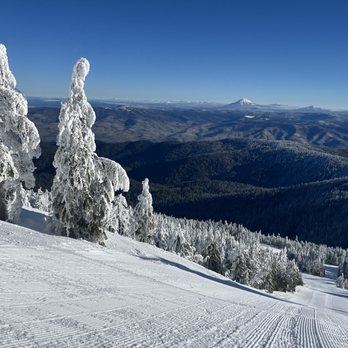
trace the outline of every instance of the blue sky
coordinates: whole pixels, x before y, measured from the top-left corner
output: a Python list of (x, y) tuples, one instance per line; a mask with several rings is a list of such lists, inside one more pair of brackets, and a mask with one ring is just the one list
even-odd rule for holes
[(108, 0), (12, 1), (1, 2), (0, 41), (7, 46), (11, 68), (17, 79), (19, 89), (27, 96), (66, 97), (73, 63), (81, 56), (88, 58), (91, 64), (91, 71), (86, 84), (87, 95), (91, 98), (149, 99), (166, 100), (197, 100), (230, 102), (245, 96), (259, 103), (281, 103), (295, 105), (315, 105), (348, 109), (348, 1), (280, 0), (276, 1), (190, 0), (133, 0), (117, 1)]

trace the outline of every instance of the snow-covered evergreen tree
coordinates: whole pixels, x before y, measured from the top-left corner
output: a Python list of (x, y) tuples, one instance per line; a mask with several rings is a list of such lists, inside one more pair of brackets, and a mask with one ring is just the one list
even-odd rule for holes
[(32, 190), (34, 189), (27, 190), (23, 188), (21, 190), (21, 194), (23, 206), (35, 208), (45, 212), (50, 213), (52, 212), (52, 205), (51, 192), (47, 190), (43, 191), (40, 187), (37, 191)]
[(168, 250), (168, 243), (167, 245), (168, 238), (168, 234), (167, 229), (168, 231), (168, 226), (165, 219), (164, 219), (162, 215), (158, 214), (157, 214), (155, 218), (154, 242), (157, 247), (166, 250)]
[(239, 282), (247, 285), (249, 284), (250, 276), (250, 272), (248, 255), (245, 251), (241, 251), (241, 252), (238, 258), (237, 257), (237, 262), (235, 268), (235, 273), (233, 277), (233, 279)]
[(114, 203), (112, 214), (111, 227), (112, 232), (116, 232), (121, 235), (132, 236), (131, 226), (133, 219), (133, 211), (131, 206), (128, 206), (126, 198), (122, 194), (118, 194), (115, 198)]
[(287, 249), (277, 251), (260, 243), (261, 234), (252, 232), (240, 225), (219, 222), (182, 219), (171, 217), (161, 214), (155, 214), (155, 223), (153, 239), (155, 245), (168, 251), (174, 252), (180, 255), (241, 283), (272, 292), (277, 290), (294, 291), (296, 286), (302, 284), (301, 274), (294, 260), (289, 260), (287, 256)]
[(303, 285), (303, 281), (297, 265), (294, 259), (287, 263), (287, 291), (295, 291), (297, 285)]
[(224, 273), (223, 260), (221, 255), (221, 251), (220, 251), (216, 241), (210, 244), (207, 249), (208, 255), (205, 260), (204, 264), (207, 268), (212, 270), (218, 273), (222, 274)]
[(291, 240), (289, 238), (278, 235), (264, 235), (260, 234), (260, 241), (264, 243), (280, 249), (286, 248), (287, 255), (290, 260), (294, 260), (299, 269), (303, 272), (319, 276), (325, 276), (324, 263), (339, 266), (339, 274), (343, 274), (348, 279), (348, 255), (347, 250), (337, 247), (329, 247), (325, 245), (318, 245), (307, 241)]
[(22, 184), (27, 188), (31, 188), (35, 185), (35, 180), (33, 175), (34, 165), (32, 161), (33, 157), (40, 157), (40, 151), (39, 145), (40, 139), (38, 131), (34, 124), (27, 118), (28, 108), (27, 101), (23, 95), (16, 89), (16, 81), (9, 67), (6, 47), (0, 43), (0, 219), (12, 222), (17, 221), (21, 206), (21, 197), (20, 195)]
[(286, 291), (287, 287), (287, 260), (286, 253), (283, 249), (280, 253), (274, 255), (272, 262), (271, 271), (273, 283), (274, 288), (281, 291)]
[(94, 135), (91, 129), (96, 117), (94, 111), (88, 102), (84, 90), (85, 79), (89, 71), (89, 63), (86, 58), (81, 58), (75, 65), (73, 71), (69, 99), (62, 104), (59, 119), (59, 132), (57, 140), (58, 148), (53, 162), (56, 172), (52, 188), (52, 197), (54, 220), (58, 230), (69, 237), (78, 238), (101, 242), (105, 237), (105, 230), (109, 228), (111, 223), (115, 191), (129, 191), (129, 179), (124, 169), (117, 163), (109, 159), (98, 157), (95, 152), (96, 148)]
[(146, 178), (142, 183), (142, 193), (138, 197), (138, 202), (134, 209), (134, 221), (135, 225), (134, 229), (136, 238), (141, 241), (148, 242), (152, 239), (154, 230), (154, 216), (152, 202), (152, 196), (149, 190), (149, 180)]

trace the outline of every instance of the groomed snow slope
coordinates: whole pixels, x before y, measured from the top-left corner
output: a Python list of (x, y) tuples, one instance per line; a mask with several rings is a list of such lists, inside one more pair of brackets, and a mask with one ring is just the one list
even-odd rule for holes
[(213, 347), (348, 347), (348, 292), (337, 289), (331, 279), (306, 276), (305, 280), (308, 284), (295, 294), (277, 298), (233, 282), (184, 259), (151, 246), (112, 234), (105, 247), (82, 241), (49, 235), (5, 223), (0, 221), (0, 347), (7, 347)]

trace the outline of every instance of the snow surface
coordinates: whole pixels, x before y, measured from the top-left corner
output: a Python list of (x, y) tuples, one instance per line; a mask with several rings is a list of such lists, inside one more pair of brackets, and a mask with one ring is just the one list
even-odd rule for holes
[(239, 100), (238, 103), (242, 105), (250, 105), (255, 103), (250, 100), (246, 98), (243, 98)]
[[(272, 295), (241, 285), (180, 257), (152, 246), (117, 235), (109, 235), (106, 248), (90, 242), (49, 235), (0, 221), (0, 347), (198, 347), (348, 347), (348, 292), (334, 287), (335, 269), (328, 268), (327, 278), (304, 275), (305, 287), (299, 287), (295, 294), (282, 294)], [(46, 221), (37, 210), (31, 219), (31, 212), (26, 211), (21, 223), (32, 219), (38, 227)]]

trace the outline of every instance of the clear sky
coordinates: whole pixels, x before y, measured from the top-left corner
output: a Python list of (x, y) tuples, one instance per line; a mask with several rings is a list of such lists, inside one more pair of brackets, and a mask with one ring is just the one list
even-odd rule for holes
[(222, 0), (83, 0), (44, 0), (12, 0), (0, 1), (0, 41), (7, 46), (11, 68), (17, 79), (19, 89), (27, 96), (66, 97), (73, 63), (81, 56), (88, 58), (91, 64), (91, 71), (86, 84), (87, 95), (91, 98), (104, 98), (174, 100), (193, 100), (231, 102), (244, 96), (258, 103), (280, 103), (303, 106), (314, 105), (348, 109), (348, 0), (282, 0), (272, 1), (264, 0), (244, 1)]

